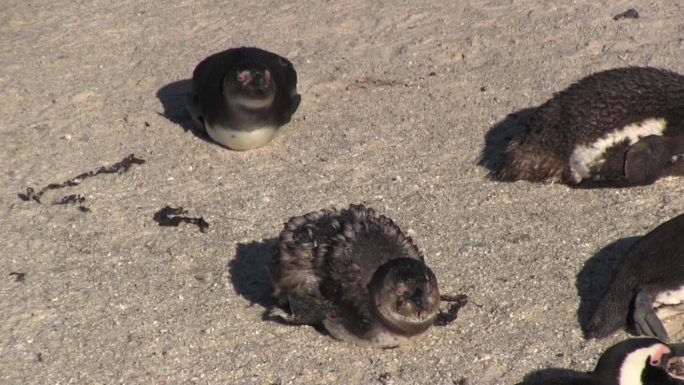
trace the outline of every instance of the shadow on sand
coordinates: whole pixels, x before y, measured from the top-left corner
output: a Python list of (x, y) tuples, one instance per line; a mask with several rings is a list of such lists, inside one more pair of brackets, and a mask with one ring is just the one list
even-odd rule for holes
[(264, 308), (263, 318), (268, 320), (268, 311), (275, 306), (277, 301), (272, 296), (272, 287), (270, 275), (270, 268), (273, 252), (278, 239), (274, 237), (248, 243), (237, 243), (235, 258), (230, 261), (228, 265), (229, 276), (236, 293), (248, 300), (252, 304), (256, 304)]
[(526, 124), (537, 109), (535, 106), (530, 108), (526, 108), (510, 114), (489, 129), (485, 136), (485, 146), (481, 152), (478, 164), (488, 169), (491, 175), (498, 169), (502, 161), (502, 155), (509, 142), (524, 131)]
[(172, 122), (179, 125), (185, 132), (189, 131), (197, 137), (208, 142), (212, 142), (206, 133), (192, 118), (186, 107), (186, 99), (187, 95), (192, 89), (192, 79), (186, 79), (170, 83), (162, 87), (157, 91), (156, 95), (162, 104), (164, 111), (160, 114)]
[(580, 302), (577, 313), (579, 323), (585, 335), (591, 317), (603, 296), (607, 291), (614, 275), (622, 264), (625, 255), (632, 245), (642, 237), (636, 236), (620, 239), (599, 250), (593, 257), (589, 258), (581, 270), (577, 275), (576, 286), (580, 298)]

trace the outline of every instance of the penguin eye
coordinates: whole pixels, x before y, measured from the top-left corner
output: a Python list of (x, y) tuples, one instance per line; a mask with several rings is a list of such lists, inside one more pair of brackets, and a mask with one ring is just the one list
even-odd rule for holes
[(288, 66), (288, 62), (283, 59), (284, 58), (278, 58), (278, 61), (281, 66), (286, 67)]

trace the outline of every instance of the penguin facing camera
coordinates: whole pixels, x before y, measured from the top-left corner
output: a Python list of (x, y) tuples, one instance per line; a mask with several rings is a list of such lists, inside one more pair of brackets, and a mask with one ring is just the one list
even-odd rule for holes
[(503, 155), (503, 161), (494, 175), (500, 180), (556, 181), (579, 187), (624, 187), (651, 184), (661, 176), (684, 175), (684, 103), (684, 76), (667, 70), (645, 67), (629, 67), (602, 71), (584, 78), (565, 89), (537, 108), (527, 124), (524, 132), (509, 143)]
[[(322, 325), (335, 338), (361, 346), (384, 347), (395, 347), (421, 336), (435, 323), (447, 324), (453, 320), (458, 309), (467, 301), (465, 296), (441, 296), (435, 275), (425, 263), (423, 255), (413, 241), (390, 219), (362, 205), (351, 205), (346, 210), (326, 209), (291, 218), (280, 233), (271, 268), (275, 295), (282, 305), (289, 304), (290, 314), (273, 313), (288, 322), (298, 324)], [(440, 300), (454, 301), (448, 316), (439, 310)]]
[(280, 127), (288, 123), (300, 104), (301, 98), (296, 89), (297, 75), (291, 62), (276, 54), (255, 47), (242, 47), (230, 49), (212, 55), (199, 62), (193, 73), (192, 90), (187, 97), (187, 107), (194, 120), (199, 124), (215, 142), (234, 150), (248, 150), (260, 147), (268, 143), (274, 136)]

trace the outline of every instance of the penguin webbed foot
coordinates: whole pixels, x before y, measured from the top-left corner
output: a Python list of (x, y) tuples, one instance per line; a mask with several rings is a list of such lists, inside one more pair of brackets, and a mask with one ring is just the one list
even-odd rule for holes
[(658, 317), (653, 308), (653, 299), (647, 294), (641, 291), (636, 296), (634, 302), (633, 320), (635, 330), (639, 335), (643, 335), (656, 337), (665, 342), (669, 341), (668, 335), (661, 321)]
[(628, 184), (633, 186), (653, 184), (660, 176), (662, 172), (669, 162), (672, 156), (671, 151), (666, 144), (662, 137), (655, 135), (649, 135), (641, 139), (629, 148), (625, 155), (624, 174)]
[(445, 326), (451, 323), (457, 319), (458, 312), (463, 306), (467, 304), (468, 300), (467, 295), (463, 294), (459, 294), (457, 295), (441, 295), (440, 300), (445, 302), (449, 302), (451, 303), (446, 311), (440, 309), (434, 323), (435, 326)]

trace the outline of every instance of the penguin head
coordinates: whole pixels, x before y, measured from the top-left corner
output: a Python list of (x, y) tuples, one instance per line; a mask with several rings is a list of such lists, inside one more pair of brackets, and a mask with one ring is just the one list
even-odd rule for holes
[(224, 78), (223, 83), (223, 93), (225, 98), (232, 104), (249, 109), (259, 109), (269, 107), (273, 102), (276, 92), (276, 83), (270, 70), (262, 64), (249, 62), (245, 63), (241, 63), (232, 68)]
[(402, 334), (415, 334), (423, 331), (433, 324), (439, 310), (440, 296), (437, 281), (433, 272), (420, 260), (409, 258), (397, 258), (389, 261), (378, 268), (372, 277), (369, 288), (374, 309), (385, 326)]
[(672, 356), (679, 353), (670, 348), (666, 343), (654, 338), (632, 338), (619, 343), (606, 350), (599, 360), (593, 373), (597, 377), (601, 378), (608, 383), (615, 383), (619, 385), (638, 385), (675, 384), (684, 378), (668, 373), (668, 362)]

